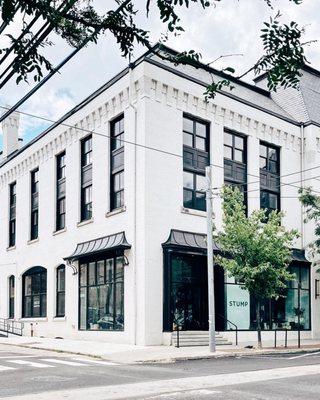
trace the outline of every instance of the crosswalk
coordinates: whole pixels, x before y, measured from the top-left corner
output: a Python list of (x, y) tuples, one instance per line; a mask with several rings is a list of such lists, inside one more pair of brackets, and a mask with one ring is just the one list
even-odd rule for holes
[(60, 367), (64, 366), (69, 367), (80, 367), (105, 366), (114, 366), (119, 364), (107, 361), (91, 359), (87, 358), (74, 357), (66, 359), (64, 358), (40, 358), (22, 357), (18, 359), (15, 357), (11, 358), (11, 357), (6, 358), (4, 357), (0, 359), (0, 372), (5, 371), (12, 371), (16, 370), (20, 368), (24, 368), (31, 369), (31, 368), (40, 369)]

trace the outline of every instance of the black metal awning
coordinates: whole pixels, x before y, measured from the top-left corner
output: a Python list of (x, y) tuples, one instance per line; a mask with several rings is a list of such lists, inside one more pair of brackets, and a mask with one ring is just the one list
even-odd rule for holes
[[(197, 251), (200, 253), (207, 253), (207, 234), (188, 232), (179, 230), (171, 229), (168, 240), (162, 244), (163, 248), (188, 249), (192, 251)], [(305, 250), (296, 249), (292, 249), (292, 261), (310, 263), (305, 256)], [(213, 251), (216, 253), (220, 252), (220, 248), (213, 242)]]
[(121, 232), (119, 233), (99, 238), (85, 242), (77, 244), (75, 251), (69, 256), (64, 258), (65, 261), (71, 260), (75, 260), (84, 257), (112, 250), (116, 250), (121, 249), (123, 250), (131, 248), (131, 245), (127, 241), (125, 236), (125, 232)]
[(292, 249), (292, 261), (303, 262), (310, 263), (310, 261), (308, 261), (305, 255), (305, 250), (297, 249)]
[[(200, 252), (207, 252), (207, 235), (199, 233), (188, 232), (184, 231), (176, 230), (172, 229), (170, 233), (169, 237), (166, 242), (161, 245), (165, 248), (168, 247), (179, 247), (188, 248), (193, 250), (197, 250)], [(214, 242), (213, 246), (213, 250), (217, 252), (220, 250)]]

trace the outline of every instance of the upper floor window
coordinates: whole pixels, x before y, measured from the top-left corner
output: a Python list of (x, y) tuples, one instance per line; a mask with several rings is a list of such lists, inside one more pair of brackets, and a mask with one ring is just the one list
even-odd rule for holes
[(10, 183), (9, 190), (9, 247), (15, 246), (16, 242), (16, 182), (15, 182), (11, 184)]
[(56, 273), (56, 316), (59, 317), (64, 317), (65, 315), (65, 265), (61, 265), (57, 268)]
[(15, 315), (14, 307), (15, 297), (15, 278), (12, 274), (9, 278), (9, 313), (8, 315), (10, 319), (13, 319)]
[(66, 204), (66, 177), (65, 173), (66, 163), (66, 153), (64, 152), (59, 154), (56, 158), (56, 175), (57, 179), (56, 186), (56, 230), (58, 231), (65, 228)]
[(123, 115), (116, 119), (111, 122), (110, 161), (111, 166), (110, 170), (111, 174), (110, 179), (110, 210), (116, 209), (122, 207), (124, 204), (124, 141), (124, 117)]
[(39, 222), (39, 171), (40, 170), (36, 169), (35, 170), (31, 172), (31, 224), (30, 239), (33, 240), (38, 238)]
[(260, 144), (260, 207), (266, 209), (270, 212), (274, 210), (280, 211), (280, 150), (278, 147), (262, 142)]
[(88, 220), (92, 218), (92, 136), (90, 135), (81, 141), (81, 221)]
[(224, 131), (224, 180), (226, 184), (236, 187), (244, 194), (244, 201), (246, 205), (246, 197), (247, 165), (246, 142), (246, 138), (241, 135), (228, 130)]
[(209, 164), (209, 136), (210, 126), (207, 122), (188, 116), (184, 116), (183, 121), (183, 167), (184, 171), (183, 194), (183, 201), (184, 207), (194, 209), (205, 211), (206, 209), (206, 196), (205, 192), (206, 186), (205, 173), (205, 169)]
[(47, 272), (45, 268), (41, 267), (33, 267), (24, 273), (22, 283), (23, 303), (22, 316), (23, 318), (42, 317), (46, 317), (47, 299)]

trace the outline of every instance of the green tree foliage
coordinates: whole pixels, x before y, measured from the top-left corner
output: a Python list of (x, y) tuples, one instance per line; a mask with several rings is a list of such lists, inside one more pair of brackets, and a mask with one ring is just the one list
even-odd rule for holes
[(242, 288), (248, 290), (255, 300), (256, 304), (256, 314), (258, 337), (258, 346), (262, 348), (260, 305), (266, 299), (276, 299), (283, 295), (289, 281), (294, 278), (287, 268), (291, 260), (291, 250), (294, 240), (298, 238), (298, 232), (294, 230), (287, 231), (281, 224), (282, 213), (273, 211), (267, 217), (266, 210), (255, 210), (247, 218), (243, 201), (243, 196), (239, 190), (225, 186), (222, 193), (223, 205), (223, 231), (214, 233), (214, 240), (221, 249), (222, 254), (216, 257), (215, 262), (223, 267), (231, 278), (232, 277), (242, 284)]
[[(138, 13), (138, 0), (115, 0), (113, 9), (107, 8), (102, 12), (96, 10), (91, 0), (0, 0), (0, 13), (4, 23), (9, 24), (14, 20), (17, 12), (23, 14), (23, 24), (21, 28), (24, 34), (22, 39), (10, 36), (11, 43), (9, 47), (13, 46), (15, 57), (13, 68), (17, 77), (17, 83), (21, 80), (28, 81), (30, 74), (35, 81), (40, 81), (45, 72), (52, 69), (51, 63), (42, 53), (43, 46), (53, 45), (45, 36), (41, 39), (32, 29), (28, 30), (26, 21), (36, 17), (48, 24), (48, 29), (63, 38), (70, 46), (75, 47), (81, 46), (89, 38), (91, 42), (96, 42), (101, 35), (110, 34), (114, 37), (119, 45), (122, 55), (126, 57), (132, 54), (134, 47), (137, 43), (153, 51), (150, 39), (150, 33), (136, 22)], [(226, 68), (221, 79), (213, 77), (205, 92), (206, 99), (213, 98), (219, 90), (233, 90), (232, 78), (241, 78), (253, 70), (257, 75), (263, 72), (267, 73), (268, 87), (274, 91), (278, 86), (293, 87), (298, 87), (301, 67), (307, 62), (304, 52), (304, 48), (308, 43), (301, 42), (304, 31), (295, 21), (287, 25), (280, 23), (280, 13), (276, 17), (265, 23), (261, 33), (265, 53), (258, 60), (250, 69), (240, 76), (236, 74), (234, 68), (230, 67)], [(164, 26), (164, 33), (177, 35), (184, 31), (179, 15), (182, 8), (189, 9), (193, 6), (198, 6), (204, 9), (211, 7), (221, 7), (224, 0), (145, 0), (144, 6), (140, 12), (145, 12), (147, 17), (151, 8), (158, 9), (159, 17)], [(161, 57), (176, 64), (187, 64), (200, 68), (201, 54), (191, 48), (175, 55), (169, 54), (164, 51), (159, 52)], [(264, 0), (265, 4), (273, 11), (274, 0)], [(294, 6), (298, 6), (303, 0), (289, 0)], [(3, 55), (9, 48), (5, 48), (0, 50)]]
[(309, 247), (314, 258), (318, 254), (320, 254), (320, 196), (313, 194), (312, 188), (308, 187), (309, 188), (301, 188), (299, 191), (299, 198), (302, 204), (305, 208), (306, 215), (305, 222), (313, 221), (314, 225), (314, 233), (316, 238), (314, 242), (310, 243)]

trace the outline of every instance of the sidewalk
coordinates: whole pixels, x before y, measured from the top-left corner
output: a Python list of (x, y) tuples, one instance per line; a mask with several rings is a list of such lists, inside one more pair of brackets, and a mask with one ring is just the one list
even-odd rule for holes
[(181, 360), (213, 358), (268, 354), (291, 353), (304, 353), (320, 351), (320, 340), (301, 340), (301, 349), (298, 349), (296, 341), (288, 341), (288, 348), (280, 347), (273, 349), (273, 343), (265, 342), (263, 350), (244, 348), (248, 345), (256, 346), (256, 343), (242, 343), (238, 346), (218, 346), (216, 353), (210, 353), (208, 347), (204, 346), (186, 347), (177, 348), (172, 346), (139, 346), (79, 340), (42, 338), (34, 337), (10, 337), (8, 338), (0, 338), (0, 345), (10, 345), (35, 349), (47, 350), (95, 357), (114, 362), (119, 363), (131, 364), (136, 363), (169, 362), (173, 362)]

